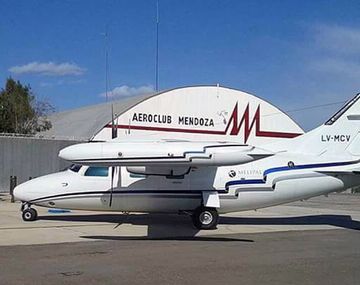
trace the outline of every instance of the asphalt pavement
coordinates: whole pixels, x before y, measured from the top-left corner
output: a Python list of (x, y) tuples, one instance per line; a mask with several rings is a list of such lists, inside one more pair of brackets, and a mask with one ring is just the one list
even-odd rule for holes
[(257, 211), (237, 213), (222, 216), (217, 230), (200, 232), (194, 229), (188, 217), (173, 215), (168, 216), (139, 214), (125, 215), (73, 211), (69, 213), (52, 214), (43, 209), (39, 211), (40, 220), (32, 223), (26, 223), (21, 220), (18, 204), (10, 204), (6, 198), (0, 199), (0, 285), (15, 284), (196, 284), (360, 284), (360, 195), (331, 195), (327, 198), (322, 197)]

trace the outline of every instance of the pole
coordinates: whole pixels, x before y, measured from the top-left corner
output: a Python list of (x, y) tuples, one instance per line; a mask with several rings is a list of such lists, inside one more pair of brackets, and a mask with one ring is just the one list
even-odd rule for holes
[(10, 176), (10, 191), (11, 199), (11, 203), (14, 203), (15, 200), (13, 192), (14, 192), (14, 189), (17, 185), (17, 176)]
[(157, 93), (159, 90), (159, 0), (157, 0), (156, 11), (156, 54), (155, 79), (155, 87)]

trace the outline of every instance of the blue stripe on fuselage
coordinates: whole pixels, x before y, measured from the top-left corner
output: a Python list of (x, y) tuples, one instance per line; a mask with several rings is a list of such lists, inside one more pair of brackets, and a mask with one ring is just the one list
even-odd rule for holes
[(354, 161), (339, 162), (327, 163), (309, 164), (303, 165), (295, 165), (291, 167), (287, 166), (276, 167), (265, 170), (263, 175), (263, 179), (250, 179), (248, 180), (244, 179), (240, 180), (228, 181), (225, 185), (225, 189), (228, 189), (229, 186), (237, 185), (254, 184), (265, 184), (266, 182), (267, 175), (277, 172), (295, 170), (305, 169), (316, 168), (327, 167), (342, 166), (354, 164), (360, 162), (360, 160), (356, 160)]
[(360, 162), (357, 160), (355, 161), (340, 162), (328, 163), (309, 164), (305, 165), (295, 165), (291, 167), (287, 166), (271, 168), (266, 170), (264, 173), (264, 177), (265, 179), (268, 174), (282, 171), (296, 170), (303, 169), (316, 168), (327, 167), (342, 166), (354, 164)]
[(230, 181), (225, 184), (225, 186), (226, 190), (229, 186), (235, 185), (248, 184), (263, 184), (266, 182), (262, 179), (254, 179), (250, 180), (238, 180)]

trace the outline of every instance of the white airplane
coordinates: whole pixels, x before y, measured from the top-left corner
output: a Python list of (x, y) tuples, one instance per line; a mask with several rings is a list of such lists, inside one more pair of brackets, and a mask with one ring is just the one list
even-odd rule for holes
[(22, 216), (25, 221), (34, 221), (37, 217), (37, 212), (31, 205), (69, 209), (103, 211), (178, 213), (186, 213), (192, 216), (194, 225), (201, 230), (215, 228), (218, 222), (219, 214), (263, 208), (344, 190), (360, 184), (360, 94), (358, 94), (323, 125), (301, 136), (267, 145), (254, 146), (225, 142), (165, 141), (150, 142), (146, 141), (122, 142), (118, 140), (87, 143), (70, 146), (60, 151), (59, 156), (74, 163), (68, 170), (34, 179), (17, 186), (14, 191), (16, 199), (22, 201)]

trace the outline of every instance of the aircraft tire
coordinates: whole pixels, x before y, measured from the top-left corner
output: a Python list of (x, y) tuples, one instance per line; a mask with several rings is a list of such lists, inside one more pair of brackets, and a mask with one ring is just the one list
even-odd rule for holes
[(22, 216), (23, 220), (28, 222), (29, 221), (34, 221), (36, 220), (38, 215), (36, 210), (32, 208), (27, 208), (29, 209), (26, 209), (22, 212)]
[(218, 223), (219, 217), (217, 210), (215, 208), (203, 207), (198, 207), (194, 212), (192, 216), (192, 220), (194, 225), (197, 229), (205, 229), (203, 230), (215, 229)]

